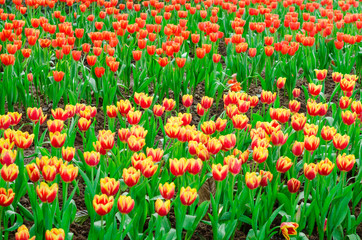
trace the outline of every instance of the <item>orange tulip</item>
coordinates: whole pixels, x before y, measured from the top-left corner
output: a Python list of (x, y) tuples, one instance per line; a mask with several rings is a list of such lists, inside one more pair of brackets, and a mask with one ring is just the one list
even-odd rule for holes
[(260, 185), (264, 187), (265, 187), (271, 182), (273, 178), (273, 174), (271, 172), (267, 171), (260, 170), (260, 174), (261, 178)]
[(58, 229), (54, 228), (50, 230), (48, 230), (46, 231), (45, 236), (45, 240), (64, 240), (65, 238), (65, 233), (63, 229)]
[(276, 164), (276, 168), (278, 172), (283, 173), (287, 172), (291, 167), (293, 164), (290, 158), (286, 157), (280, 157), (277, 162)]
[(342, 155), (338, 155), (336, 161), (337, 167), (338, 167), (340, 171), (346, 172), (351, 171), (356, 161), (355, 158), (355, 156), (351, 154), (352, 155), (346, 155), (344, 152)]
[(1, 169), (1, 175), (2, 179), (6, 182), (11, 182), (15, 181), (19, 173), (19, 169), (17, 165), (15, 164), (12, 164), (8, 165), (4, 165)]
[(127, 196), (121, 195), (118, 200), (117, 205), (120, 212), (120, 213), (124, 214), (128, 214), (129, 213), (133, 210), (135, 202), (134, 201), (130, 196)]
[(247, 172), (245, 176), (245, 180), (247, 187), (251, 190), (255, 189), (255, 188), (259, 187), (261, 180), (261, 176), (259, 175), (258, 177), (257, 174), (254, 172)]
[(30, 236), (29, 231), (27, 227), (24, 225), (23, 225), (18, 228), (16, 233), (15, 234), (15, 240), (35, 240), (35, 236), (34, 235), (31, 239)]
[(228, 166), (226, 165), (222, 166), (219, 162), (219, 164), (213, 164), (212, 167), (212, 172), (213, 178), (217, 181), (223, 181), (226, 177), (228, 173)]
[(11, 188), (10, 187), (7, 191), (5, 188), (0, 188), (0, 206), (5, 207), (7, 207), (11, 205), (14, 199), (15, 195), (15, 194)]
[(31, 163), (27, 165), (26, 164), (26, 169), (30, 180), (33, 182), (37, 182), (40, 178), (40, 172), (38, 168), (35, 163)]
[(336, 149), (341, 151), (342, 150), (346, 148), (348, 146), (350, 138), (348, 135), (342, 135), (338, 133), (334, 135), (333, 140), (333, 144)]
[(166, 216), (169, 212), (170, 210), (171, 204), (170, 200), (166, 200), (165, 202), (160, 199), (157, 199), (155, 203), (155, 210), (159, 216), (160, 214), (161, 218), (162, 216)]
[(173, 197), (175, 193), (175, 184), (173, 182), (171, 183), (170, 184), (166, 182), (166, 183), (162, 185), (160, 182), (159, 186), (159, 190), (163, 198), (168, 200), (173, 198)]
[(297, 231), (295, 230), (300, 226), (296, 223), (292, 222), (283, 222), (280, 227), (281, 230), (284, 237), (288, 240), (290, 239), (290, 235), (297, 235)]
[(51, 186), (49, 187), (47, 183), (43, 182), (41, 182), (40, 185), (37, 185), (36, 189), (39, 199), (44, 203), (52, 203), (55, 199), (57, 195), (58, 191), (58, 187), (57, 183), (55, 183)]
[(317, 166), (318, 173), (323, 176), (325, 176), (329, 175), (332, 171), (334, 167), (334, 163), (332, 163), (327, 157), (326, 159), (318, 163)]
[(290, 193), (297, 193), (299, 190), (301, 183), (300, 181), (294, 178), (290, 178), (292, 179), (288, 180), (287, 185), (288, 189)]
[(186, 206), (189, 206), (193, 204), (197, 197), (198, 196), (197, 191), (195, 188), (192, 188), (189, 186), (185, 188), (183, 186), (180, 191), (180, 199), (182, 204)]
[(64, 182), (69, 183), (73, 181), (78, 175), (78, 167), (73, 167), (75, 166), (71, 164), (69, 165), (62, 164), (64, 165), (61, 165), (59, 173), (61, 177)]
[(120, 186), (120, 182), (114, 179), (114, 178), (104, 177), (106, 178), (102, 178), (100, 181), (101, 190), (102, 194), (106, 194), (108, 196), (112, 196), (116, 195), (118, 191)]

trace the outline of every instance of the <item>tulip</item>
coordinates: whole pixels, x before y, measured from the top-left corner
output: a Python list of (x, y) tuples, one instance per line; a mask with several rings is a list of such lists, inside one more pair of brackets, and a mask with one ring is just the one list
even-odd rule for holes
[(158, 168), (158, 165), (155, 165), (151, 158), (148, 158), (143, 161), (141, 161), (141, 171), (144, 177), (149, 178), (153, 176), (156, 172)]
[(60, 148), (64, 145), (66, 138), (67, 134), (65, 133), (56, 132), (54, 133), (50, 133), (50, 141), (51, 145), (55, 148)]
[(236, 138), (235, 134), (229, 134), (227, 135), (223, 135), (219, 137), (219, 141), (221, 142), (222, 146), (222, 150), (224, 151), (228, 151), (234, 148), (236, 144)]
[(102, 194), (106, 194), (108, 196), (112, 196), (116, 195), (118, 191), (120, 186), (120, 182), (114, 179), (114, 178), (104, 177), (106, 178), (102, 178), (100, 181), (101, 190)]
[(290, 235), (297, 235), (297, 231), (295, 230), (300, 226), (296, 223), (292, 222), (283, 222), (280, 226), (280, 228), (284, 237), (288, 240), (290, 239)]
[[(1, 151), (1, 146), (0, 149), (1, 153), (0, 158), (0, 163), (4, 165), (9, 165), (14, 163), (16, 159), (17, 153), (17, 151), (16, 150), (12, 150), (4, 148)], [(9, 140), (5, 140), (4, 145), (3, 145), (5, 148), (5, 144), (9, 146), (9, 147), (14, 144), (11, 144), (7, 141)]]
[(267, 171), (260, 170), (260, 174), (261, 178), (260, 185), (264, 187), (265, 187), (271, 182), (273, 178), (273, 174), (271, 172)]
[(204, 133), (208, 135), (212, 135), (216, 130), (216, 126), (214, 121), (210, 120), (211, 121), (206, 121), (201, 124), (201, 129), (203, 132)]
[(336, 133), (337, 130), (333, 127), (325, 126), (324, 125), (321, 131), (321, 135), (323, 140), (326, 141), (331, 141)]
[(257, 147), (253, 149), (253, 153), (252, 156), (254, 161), (260, 164), (264, 162), (265, 162), (268, 157), (268, 149), (264, 147), (260, 147), (262, 146), (258, 147)]
[(175, 184), (173, 182), (170, 184), (166, 182), (163, 186), (160, 182), (159, 186), (159, 190), (163, 198), (168, 200), (173, 198), (173, 197), (175, 193)]
[(35, 236), (34, 235), (31, 239), (30, 236), (29, 231), (27, 227), (24, 225), (23, 225), (18, 228), (16, 233), (15, 234), (15, 240), (35, 240)]
[(180, 158), (182, 159), (170, 159), (170, 170), (173, 175), (177, 177), (177, 176), (181, 176), (186, 172), (187, 164), (187, 160), (184, 158)]
[(69, 183), (73, 181), (78, 175), (78, 167), (73, 167), (75, 166), (71, 164), (69, 165), (62, 164), (64, 165), (61, 165), (59, 173), (61, 177), (64, 182)]
[(108, 196), (104, 194), (100, 195), (95, 195), (93, 199), (93, 207), (95, 211), (98, 215), (103, 216), (109, 213), (111, 210), (113, 206), (114, 200), (113, 196)]
[(194, 175), (198, 174), (202, 170), (203, 164), (202, 160), (198, 158), (198, 159), (191, 158), (193, 159), (189, 159), (188, 162), (187, 170), (190, 174)]
[(91, 152), (84, 152), (83, 157), (84, 157), (84, 161), (85, 161), (87, 165), (92, 167), (97, 166), (100, 160), (100, 153), (93, 151)]
[(344, 149), (348, 146), (350, 138), (350, 136), (346, 135), (342, 135), (338, 133), (335, 136), (334, 134), (333, 140), (333, 144), (336, 149), (340, 151)]
[(295, 141), (292, 147), (292, 152), (294, 156), (298, 157), (302, 155), (304, 150), (304, 142), (301, 142)]
[(180, 199), (182, 204), (186, 206), (189, 206), (193, 204), (197, 197), (198, 196), (197, 191), (195, 188), (192, 188), (189, 186), (185, 188), (183, 186), (180, 191)]
[(228, 173), (228, 166), (226, 165), (222, 166), (221, 164), (213, 164), (212, 167), (212, 172), (213, 178), (217, 181), (223, 181), (226, 177)]
[(127, 169), (123, 169), (123, 173), (122, 176), (126, 185), (129, 187), (132, 187), (138, 183), (140, 176), (140, 171), (135, 169), (136, 168), (131, 167)]
[(284, 173), (288, 171), (291, 167), (293, 164), (290, 158), (286, 157), (280, 157), (277, 162), (276, 164), (276, 168), (279, 173)]
[(314, 71), (315, 71), (317, 79), (320, 81), (322, 81), (326, 78), (327, 74), (327, 70), (326, 69), (322, 70), (315, 69)]
[(299, 190), (301, 184), (300, 181), (294, 178), (290, 178), (292, 179), (288, 180), (287, 184), (289, 192), (292, 193), (297, 193)]
[(314, 151), (318, 148), (320, 141), (321, 140), (317, 137), (313, 135), (309, 136), (306, 136), (304, 140), (304, 146), (307, 151), (311, 152), (312, 155)]
[(15, 134), (15, 138), (14, 140), (15, 144), (18, 148), (25, 149), (29, 148), (32, 143), (34, 138), (34, 134), (30, 134), (27, 132), (16, 131)]
[(58, 187), (57, 183), (55, 183), (49, 187), (48, 183), (42, 182), (41, 181), (40, 185), (37, 185), (36, 190), (38, 196), (40, 200), (44, 203), (52, 203), (55, 199), (57, 195), (58, 191)]
[(9, 165), (4, 165), (1, 169), (1, 176), (5, 182), (14, 182), (17, 177), (19, 173), (19, 169), (17, 165), (15, 164), (11, 164)]
[(306, 162), (304, 165), (304, 173), (305, 177), (309, 180), (312, 180), (316, 177), (317, 173), (317, 165), (313, 163), (307, 164)]
[(170, 200), (166, 200), (165, 202), (160, 199), (157, 199), (155, 203), (155, 211), (156, 211), (158, 215), (162, 217), (167, 215), (168, 214), (170, 210), (171, 204)]
[(271, 136), (271, 140), (273, 144), (273, 145), (277, 146), (281, 146), (285, 144), (288, 138), (288, 134), (286, 134), (284, 135), (282, 131), (276, 131), (278, 132), (273, 132)]
[(63, 147), (62, 150), (62, 158), (68, 162), (72, 161), (74, 157), (75, 153), (75, 148), (71, 147)]
[(48, 230), (46, 231), (45, 236), (45, 240), (64, 240), (65, 238), (65, 233), (63, 229), (58, 229), (54, 228), (50, 230)]
[(35, 182), (37, 182), (40, 178), (40, 172), (38, 168), (35, 163), (31, 163), (27, 165), (26, 164), (26, 168), (30, 181)]
[(130, 196), (127, 196), (121, 195), (118, 200), (117, 205), (119, 211), (123, 214), (127, 214), (131, 212), (133, 210), (135, 202), (134, 201)]
[(261, 180), (261, 175), (257, 176), (255, 172), (247, 172), (245, 176), (245, 180), (247, 187), (251, 190), (255, 189), (255, 188), (259, 187)]
[(317, 170), (320, 175), (325, 176), (329, 175), (332, 171), (334, 167), (334, 163), (332, 163), (327, 157), (326, 159), (322, 161), (317, 164)]
[(356, 161), (354, 155), (346, 155), (344, 152), (342, 155), (338, 155), (336, 161), (337, 166), (340, 171), (344, 172), (348, 172), (348, 171), (352, 170), (353, 167)]

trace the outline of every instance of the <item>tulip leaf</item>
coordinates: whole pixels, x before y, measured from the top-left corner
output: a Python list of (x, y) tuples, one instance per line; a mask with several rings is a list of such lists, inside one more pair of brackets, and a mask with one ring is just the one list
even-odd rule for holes
[(15, 230), (19, 228), (23, 223), (23, 219), (21, 215), (20, 214), (10, 210), (8, 210), (5, 212), (6, 218), (16, 217), (16, 222), (11, 226), (2, 230), (5, 232), (10, 232)]

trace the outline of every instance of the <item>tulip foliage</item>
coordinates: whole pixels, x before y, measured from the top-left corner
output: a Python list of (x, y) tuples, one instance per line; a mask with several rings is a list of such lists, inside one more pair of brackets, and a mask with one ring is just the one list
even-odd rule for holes
[(33, 240), (77, 239), (81, 236), (74, 226), (86, 229), (88, 239), (193, 239), (205, 235), (214, 239), (240, 239), (242, 234), (247, 239), (273, 239), (278, 235), (290, 239), (362, 239), (362, 203), (362, 138), (361, 131), (362, 111), (360, 83), (362, 75), (362, 20), (361, 1), (223, 0), (122, 1), (26, 0), (0, 1), (0, 239)]

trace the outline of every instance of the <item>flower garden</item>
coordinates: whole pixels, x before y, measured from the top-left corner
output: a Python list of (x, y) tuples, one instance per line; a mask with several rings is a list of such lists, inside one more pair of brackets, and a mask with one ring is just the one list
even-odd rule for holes
[(362, 2), (355, 0), (143, 0), (136, 1), (98, 0), (0, 0), (0, 240), (126, 239), (135, 240), (227, 239), (360, 240), (362, 236), (362, 135), (361, 131), (362, 111), (361, 95), (362, 63)]

